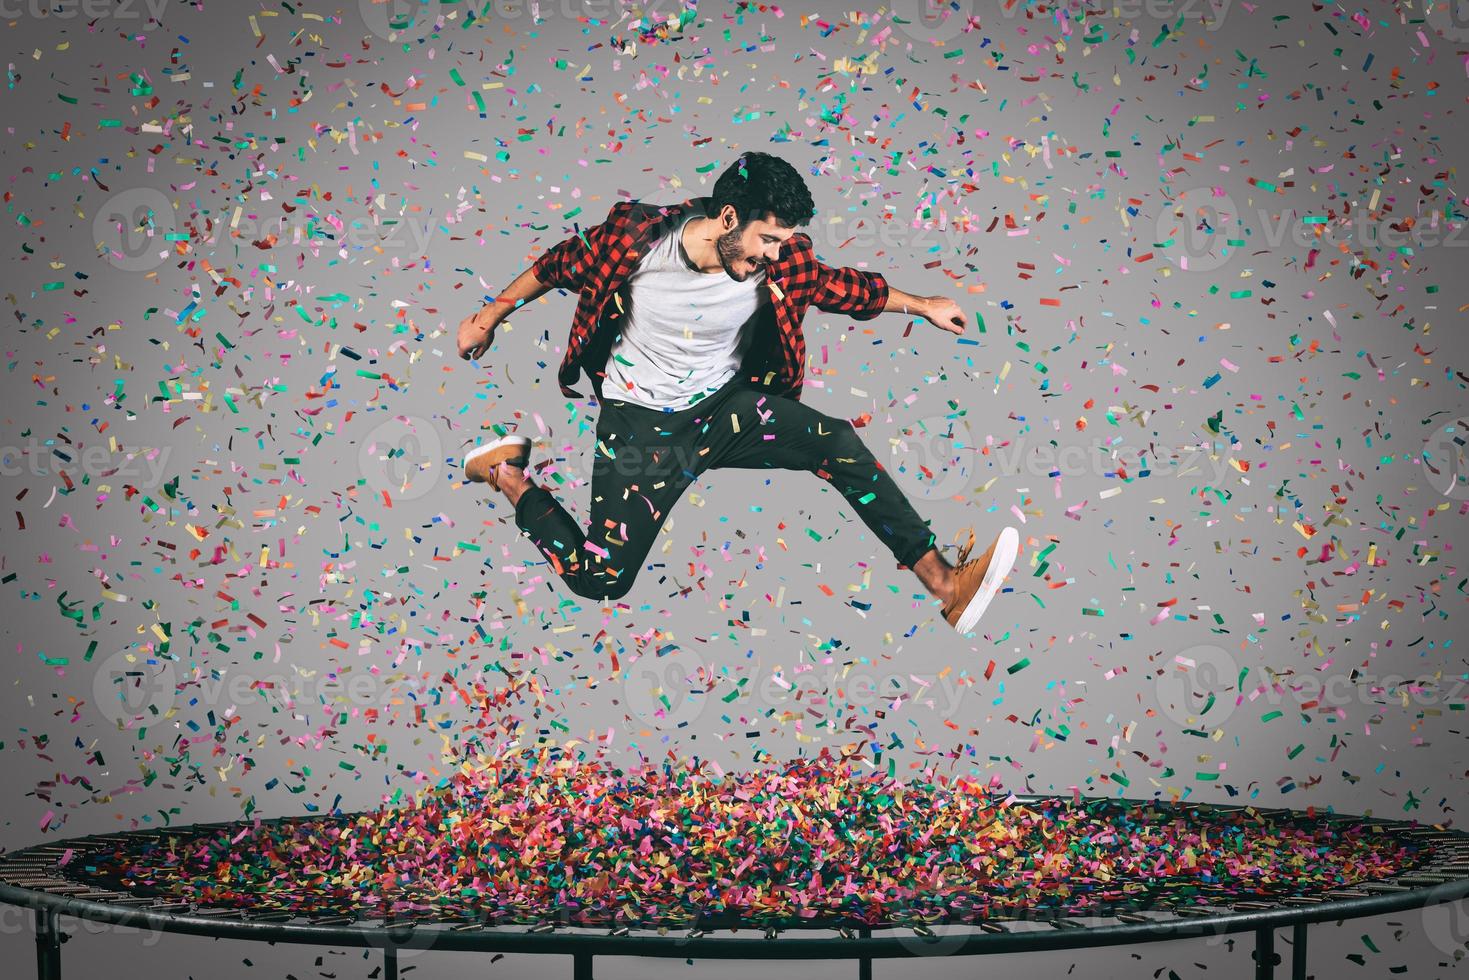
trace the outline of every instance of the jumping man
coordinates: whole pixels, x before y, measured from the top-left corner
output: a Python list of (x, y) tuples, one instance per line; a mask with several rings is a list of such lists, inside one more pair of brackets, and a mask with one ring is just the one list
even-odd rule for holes
[(811, 471), (837, 488), (879, 539), (942, 605), (943, 617), (962, 634), (973, 629), (1015, 562), (1019, 534), (1005, 526), (982, 555), (970, 560), (974, 531), (954, 567), (941, 554), (927, 525), (846, 419), (828, 416), (800, 402), (805, 361), (802, 319), (809, 306), (862, 321), (887, 311), (921, 316), (940, 329), (962, 335), (966, 316), (948, 297), (911, 295), (889, 285), (881, 274), (821, 264), (808, 236), (795, 229), (808, 223), (816, 209), (801, 174), (779, 156), (746, 152), (717, 179), (710, 196), (672, 205), (618, 202), (603, 223), (552, 246), (488, 305), (459, 324), (458, 349), (462, 358), (478, 358), (491, 346), (496, 328), (513, 310), (555, 288), (580, 295), (558, 380), (566, 397), (584, 397), (570, 387), (584, 371), (600, 406), (593, 463), (590, 526), (584, 529), (545, 488), (529, 479), (531, 439), (514, 433), (470, 450), (462, 462), (468, 480), (489, 483), (513, 504), (517, 526), (534, 542), (574, 594), (593, 599), (617, 599), (627, 594), (672, 505), (705, 470), (718, 468), (781, 469)]

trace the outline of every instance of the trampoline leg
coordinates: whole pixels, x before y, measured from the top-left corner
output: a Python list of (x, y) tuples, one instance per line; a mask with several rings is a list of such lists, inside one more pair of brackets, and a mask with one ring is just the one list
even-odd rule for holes
[(398, 961), (396, 950), (390, 946), (384, 948), (384, 963), (383, 980), (399, 980)]
[(1274, 968), (1281, 958), (1274, 952), (1274, 928), (1265, 927), (1256, 929), (1256, 948), (1254, 953), (1255, 965), (1255, 980), (1273, 980), (1275, 975)]
[[(858, 957), (858, 976), (859, 980), (872, 980), (872, 961), (871, 957)], [(858, 935), (862, 938), (870, 938), (871, 934), (870, 928), (863, 927), (858, 929)]]
[(591, 954), (585, 953), (573, 953), (574, 963), (574, 980), (593, 980), (593, 958)]
[(60, 930), (58, 913), (50, 910), (36, 910), (35, 915), (35, 925), (37, 956), (37, 980), (61, 980), (61, 944), (64, 937)]
[(1306, 980), (1307, 942), (1307, 923), (1296, 923), (1293, 928), (1292, 976), (1292, 980)]

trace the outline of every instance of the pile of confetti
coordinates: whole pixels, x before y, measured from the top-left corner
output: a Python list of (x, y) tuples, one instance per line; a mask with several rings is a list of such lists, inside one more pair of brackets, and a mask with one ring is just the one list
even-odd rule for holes
[(402, 807), (355, 815), (177, 830), (80, 857), (71, 871), (84, 879), (213, 907), (488, 921), (667, 925), (731, 920), (760, 924), (843, 921), (877, 924), (1178, 907), (1320, 892), (1395, 874), (1422, 860), (1416, 846), (1363, 824), (1329, 826), (1299, 814), (1273, 816), (1250, 807), (1222, 810), (1157, 802), (1006, 798), (968, 780), (902, 782), (825, 755), (717, 780), (692, 765), (625, 772), (600, 764), (566, 762), (542, 771), (500, 763), (460, 770), (448, 786)]

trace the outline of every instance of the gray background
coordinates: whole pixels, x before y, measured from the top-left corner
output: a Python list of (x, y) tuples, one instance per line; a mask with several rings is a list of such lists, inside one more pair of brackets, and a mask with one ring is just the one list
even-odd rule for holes
[[(904, 776), (963, 775), (1014, 790), (1325, 807), (1454, 824), (1464, 803), (1464, 661), (1452, 644), (1464, 579), (1456, 554), (1468, 498), (1453, 423), (1463, 411), (1464, 209), (1460, 188), (1469, 17), (1444, 7), (1121, 3), (1082, 20), (1018, 4), (952, 3), (946, 19), (911, 2), (851, 17), (835, 6), (777, 12), (708, 1), (680, 34), (649, 40), (614, 3), (473, 4), (212, 5), (8, 2), (5, 23), (6, 353), (3, 616), (12, 669), (3, 704), (4, 846), (130, 827), (362, 807), (433, 784), (477, 721), (443, 678), (505, 684), (494, 663), (537, 685), (479, 733), (486, 752), (553, 750), (625, 764), (697, 757), (731, 771), (863, 741), (863, 756)], [(805, 473), (709, 473), (677, 505), (629, 597), (606, 611), (561, 589), (500, 498), (459, 482), (458, 458), (497, 424), (537, 436), (537, 478), (585, 515), (596, 402), (563, 398), (554, 382), (575, 299), (554, 292), (513, 318), (478, 365), (456, 359), (454, 328), (535, 256), (625, 197), (674, 200), (703, 191), (743, 148), (779, 152), (805, 173), (820, 211), (808, 230), (825, 262), (881, 271), (907, 292), (951, 295), (986, 324), (960, 339), (896, 314), (860, 324), (811, 311), (805, 401), (838, 418), (872, 417), (861, 432), (948, 546), (1023, 515), (1021, 561), (975, 635), (958, 637), (835, 491)], [(376, 957), (130, 934), (73, 923), (68, 965), (153, 976), (368, 976)], [(1451, 976), (1469, 931), (1463, 904), (1314, 931), (1315, 974)], [(1248, 976), (1249, 946), (1221, 940), (985, 962), (993, 976)], [(568, 962), (423, 954), (412, 976), (563, 974)], [(976, 964), (938, 956), (878, 971), (966, 975)], [(6, 908), (0, 944), (28, 963), (28, 922)], [(620, 960), (605, 976), (683, 975), (684, 963)], [(700, 976), (749, 975), (746, 965), (698, 963)]]

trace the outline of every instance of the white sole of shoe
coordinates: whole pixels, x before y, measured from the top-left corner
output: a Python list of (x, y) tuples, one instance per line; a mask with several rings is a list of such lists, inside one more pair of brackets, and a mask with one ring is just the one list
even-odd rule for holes
[(467, 474), (468, 468), (471, 461), (501, 447), (514, 444), (522, 447), (528, 456), (532, 442), (529, 437), (511, 434), (499, 438), (487, 444), (473, 448), (463, 458), (461, 468)]
[(969, 601), (955, 626), (956, 630), (962, 634), (970, 632), (977, 624), (993, 598), (998, 592), (1005, 577), (1013, 567), (1018, 551), (1019, 536), (1015, 528), (1007, 526), (1000, 532), (984, 577), (979, 588)]

